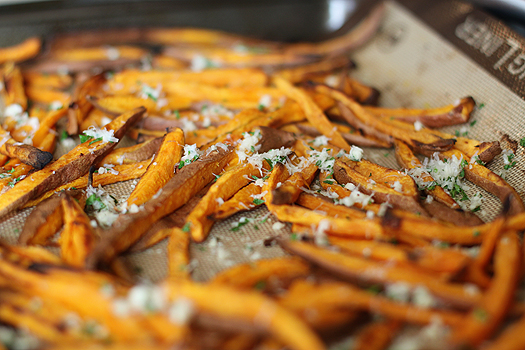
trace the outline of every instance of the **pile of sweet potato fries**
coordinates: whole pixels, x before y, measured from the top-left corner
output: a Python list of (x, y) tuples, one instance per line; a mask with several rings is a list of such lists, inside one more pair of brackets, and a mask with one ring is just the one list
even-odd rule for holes
[[(473, 97), (465, 97), (450, 105), (427, 109), (392, 109), (377, 107), (379, 91), (353, 78), (350, 52), (373, 35), (381, 19), (383, 7), (377, 8), (348, 34), (320, 43), (284, 44), (251, 39), (208, 30), (190, 29), (145, 29), (59, 35), (44, 46), (39, 38), (31, 38), (16, 47), (0, 48), (2, 113), (0, 157), (0, 216), (3, 221), (25, 208), (32, 208), (16, 245), (0, 243), (0, 340), (5, 348), (20, 349), (277, 349), (314, 350), (327, 348), (336, 339), (351, 337), (353, 349), (405, 348), (416, 341), (420, 349), (450, 348), (517, 349), (525, 348), (525, 306), (514, 299), (523, 272), (521, 232), (525, 227), (525, 208), (516, 190), (486, 166), (503, 152), (497, 140), (480, 141), (436, 130), (441, 127), (468, 123), (476, 107)], [(280, 245), (289, 255), (229, 267), (204, 284), (191, 280), (190, 242), (205, 242), (214, 224), (238, 213), (264, 207), (291, 230), (267, 232), (267, 245)], [(121, 257), (128, 252), (148, 249), (168, 239), (169, 275), (159, 283), (139, 282)], [(492, 222), (483, 222), (476, 214), (479, 198), (467, 195), (465, 179), (500, 199), (503, 210)], [(399, 169), (388, 169), (363, 158), (363, 148), (394, 148)], [(104, 186), (127, 180), (133, 189), (126, 201), (116, 199)], [(55, 151), (58, 142), (66, 152), (58, 157)], [(507, 163), (513, 166), (511, 153), (504, 151)]]

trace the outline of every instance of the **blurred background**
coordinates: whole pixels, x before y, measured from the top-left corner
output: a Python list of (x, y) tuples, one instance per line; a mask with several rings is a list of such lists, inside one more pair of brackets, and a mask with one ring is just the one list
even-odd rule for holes
[[(344, 23), (357, 12), (359, 0), (249, 0), (187, 0), (165, 1), (123, 0), (69, 0), (55, 1), (0, 0), (0, 46), (13, 45), (32, 35), (46, 35), (56, 32), (64, 32), (96, 28), (140, 26), (159, 26), (202, 27), (227, 31), (259, 38), (283, 41), (315, 41), (334, 36), (348, 28), (342, 28)], [(521, 35), (525, 36), (525, 0), (469, 0), (476, 5), (484, 9), (502, 20)], [(347, 26), (355, 24), (350, 21)], [(376, 0), (365, 0), (369, 2)]]

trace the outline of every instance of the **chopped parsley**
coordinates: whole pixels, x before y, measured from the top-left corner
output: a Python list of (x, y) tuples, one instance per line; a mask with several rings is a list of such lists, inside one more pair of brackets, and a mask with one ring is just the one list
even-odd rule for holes
[(189, 222), (187, 223), (182, 227), (182, 231), (187, 233), (188, 232), (190, 231), (190, 224)]
[(91, 141), (90, 141), (88, 145), (90, 145), (96, 142), (101, 141), (104, 139), (101, 137), (98, 138), (94, 139)]
[(93, 138), (94, 137), (90, 136), (84, 134), (80, 134), (79, 136), (80, 138), (80, 142), (83, 143)]
[(60, 141), (62, 141), (69, 137), (69, 135), (66, 130), (63, 130), (60, 135)]
[(261, 199), (257, 198), (256, 197), (253, 201), (254, 204), (256, 205), (260, 205), (264, 203), (265, 203), (265, 201)]

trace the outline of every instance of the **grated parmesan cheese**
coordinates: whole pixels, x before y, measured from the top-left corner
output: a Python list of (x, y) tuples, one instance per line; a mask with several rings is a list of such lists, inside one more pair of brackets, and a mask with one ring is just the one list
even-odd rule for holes
[(92, 125), (89, 128), (83, 132), (86, 136), (90, 136), (91, 138), (96, 139), (102, 138), (101, 142), (118, 142), (119, 140), (118, 138), (114, 137), (114, 130), (106, 130), (106, 128), (100, 129)]

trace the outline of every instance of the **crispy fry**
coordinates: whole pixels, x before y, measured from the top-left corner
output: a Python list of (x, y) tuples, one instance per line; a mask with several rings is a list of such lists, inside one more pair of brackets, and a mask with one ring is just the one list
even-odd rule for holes
[(252, 176), (260, 175), (260, 170), (249, 164), (247, 165), (240, 165), (233, 169), (222, 174), (215, 182), (207, 193), (188, 216), (186, 220), (192, 239), (197, 242), (201, 242), (205, 240), (214, 222), (209, 217), (219, 206), (217, 198), (228, 199), (234, 195), (238, 190), (248, 184), (251, 180)]
[(229, 199), (219, 206), (209, 217), (213, 220), (219, 220), (224, 219), (233, 215), (236, 213), (247, 210), (250, 210), (258, 206), (263, 204), (262, 202), (259, 204), (254, 203), (254, 197), (261, 194), (261, 187), (254, 183), (250, 183), (244, 187), (239, 190), (233, 197)]
[[(141, 177), (145, 172), (148, 166), (151, 162), (151, 159), (145, 161), (134, 163), (121, 165), (117, 165), (113, 168), (109, 168), (109, 172), (101, 173), (96, 172), (93, 176), (93, 181), (92, 186), (97, 187), (111, 184), (122, 181), (132, 180)], [(86, 188), (88, 185), (88, 174), (80, 177), (53, 190), (48, 191), (39, 197), (26, 203), (23, 208), (30, 207), (36, 205), (42, 201), (54, 195), (56, 192), (76, 190)], [(119, 174), (114, 174), (115, 171)]]
[(58, 90), (36, 86), (27, 86), (25, 90), (28, 98), (33, 101), (40, 103), (50, 104), (57, 101), (66, 106), (69, 101), (71, 97), (69, 93)]
[(69, 265), (77, 267), (84, 267), (86, 258), (95, 244), (97, 237), (93, 232), (91, 227), (90, 220), (78, 203), (68, 195), (64, 195), (62, 202), (62, 208), (64, 216), (64, 228), (60, 236), (59, 242), (61, 249), (61, 258)]
[(311, 245), (303, 242), (280, 239), (278, 241), (281, 246), (288, 251), (298, 255), (344, 278), (363, 281), (370, 283), (385, 283), (402, 282), (414, 285), (422, 285), (429, 289), (432, 294), (458, 307), (467, 308), (477, 304), (480, 299), (480, 295), (470, 295), (462, 285), (444, 282), (422, 270), (396, 266), (389, 266), (357, 257), (351, 256), (347, 256)]
[(126, 147), (117, 148), (112, 151), (101, 160), (98, 164), (113, 164), (115, 165), (130, 164), (143, 161), (151, 158), (155, 154), (156, 154), (164, 138), (154, 138), (156, 139), (149, 140), (143, 143), (132, 146)]
[(519, 195), (514, 188), (499, 176), (484, 166), (472, 161), (468, 156), (457, 150), (451, 150), (446, 152), (442, 153), (443, 157), (449, 158), (455, 155), (459, 159), (464, 158), (468, 163), (468, 165), (464, 167), (466, 179), (476, 184), (499, 198), (502, 203), (510, 197), (510, 207), (509, 214), (514, 215), (525, 211), (525, 207)]
[(0, 63), (11, 61), (17, 62), (26, 60), (31, 58), (35, 56), (39, 53), (41, 46), (41, 39), (34, 37), (30, 37), (25, 40), (19, 44), (13, 46), (0, 49)]
[(70, 105), (67, 129), (68, 134), (72, 135), (76, 134), (78, 130), (77, 127), (86, 117), (93, 107), (86, 97), (89, 96), (96, 96), (98, 92), (106, 81), (104, 74), (99, 74), (90, 78), (78, 87), (73, 95), (72, 99), (74, 102)]
[(471, 311), (464, 321), (462, 327), (457, 329), (452, 335), (452, 341), (457, 344), (468, 344), (473, 346), (477, 346), (490, 337), (504, 317), (511, 305), (520, 274), (522, 255), (518, 238), (517, 233), (513, 231), (508, 231), (503, 234), (498, 243), (494, 257), (494, 265), (495, 275), (490, 287), (483, 296), (476, 308)]
[(253, 263), (242, 264), (226, 270), (216, 275), (210, 283), (221, 285), (227, 285), (242, 289), (251, 289), (255, 288), (261, 290), (271, 289), (272, 286), (281, 288), (296, 278), (305, 277), (309, 274), (310, 270), (309, 266), (301, 259), (294, 257), (284, 257), (282, 258), (276, 258), (265, 260), (259, 260)]
[(41, 87), (55, 89), (67, 89), (72, 85), (73, 81), (72, 77), (70, 75), (50, 74), (44, 74), (36, 72), (23, 72), (23, 77), (25, 82), (27, 86), (37, 87)]
[(317, 62), (296, 67), (278, 70), (278, 74), (282, 76), (285, 79), (295, 84), (303, 81), (309, 77), (310, 75), (328, 72), (330, 72), (336, 69), (352, 66), (353, 64), (349, 58), (345, 56), (336, 56)]
[(127, 201), (128, 206), (135, 205), (141, 205), (147, 201), (159, 191), (172, 177), (183, 153), (184, 135), (182, 129), (178, 129), (167, 134), (164, 139), (157, 153), (139, 182), (131, 194)]
[(278, 88), (289, 97), (295, 100), (300, 105), (304, 112), (306, 117), (311, 124), (317, 127), (322, 134), (331, 139), (331, 143), (340, 148), (349, 151), (350, 147), (338, 131), (333, 129), (331, 124), (323, 113), (304, 92), (300, 89), (296, 88), (290, 83), (283, 78), (276, 76), (273, 81)]
[[(19, 182), (11, 189), (2, 195), (0, 202), (0, 216), (4, 216), (9, 213), (21, 207), (30, 200), (37, 197), (42, 194), (59, 186), (65, 182), (71, 181), (85, 174), (96, 159), (103, 156), (116, 146), (116, 143), (99, 141), (94, 142), (88, 140), (43, 169), (28, 176)], [(114, 136), (120, 140), (127, 130), (142, 117), (145, 109), (136, 109), (124, 114), (107, 125), (107, 129), (114, 131)]]
[[(363, 160), (359, 162), (336, 160), (334, 167), (334, 178), (342, 185), (349, 183), (359, 187), (362, 192), (366, 194), (373, 194), (373, 199), (378, 202), (387, 202), (397, 208), (403, 209), (412, 212), (421, 214), (421, 216), (428, 216), (427, 211), (418, 203), (419, 195), (414, 182), (410, 177), (392, 169), (385, 168), (370, 162)], [(400, 192), (393, 188), (400, 187)], [(374, 182), (369, 182), (370, 177)]]
[(430, 109), (412, 109), (404, 108), (392, 109), (376, 107), (365, 107), (365, 110), (375, 115), (385, 118), (394, 118), (408, 123), (412, 123), (419, 121), (424, 125), (428, 127), (438, 128), (450, 125), (455, 125), (468, 122), (472, 112), (476, 104), (473, 98), (469, 96), (459, 100), (458, 102), (446, 106)]
[[(49, 152), (43, 151), (33, 146), (19, 143), (12, 139), (8, 138), (0, 147), (0, 153), (9, 157), (18, 159), (22, 162), (33, 167), (34, 168), (40, 170), (44, 168), (53, 158), (53, 155)], [(0, 130), (0, 135), (4, 135), (3, 138), (9, 137), (7, 133), (5, 133), (5, 130)]]
[(225, 150), (220, 149), (211, 152), (205, 157), (185, 166), (164, 185), (160, 194), (146, 203), (143, 208), (137, 213), (120, 216), (109, 231), (102, 238), (89, 258), (88, 266), (93, 267), (100, 263), (107, 263), (117, 254), (125, 250), (138, 240), (151, 224), (180, 207), (214, 178), (214, 173), (219, 173), (229, 160), (232, 155), (231, 149)]
[(288, 294), (278, 301), (284, 307), (295, 312), (310, 308), (314, 310), (318, 308), (327, 308), (331, 310), (340, 310), (346, 308), (354, 310), (364, 310), (374, 313), (378, 313), (392, 319), (403, 321), (411, 323), (424, 325), (432, 322), (435, 317), (439, 317), (446, 325), (457, 326), (462, 322), (462, 314), (456, 311), (445, 311), (416, 307), (409, 304), (396, 302), (382, 296), (378, 296), (368, 291), (360, 289), (352, 285), (339, 282), (328, 282), (317, 285), (306, 281), (298, 281), (293, 285)]

